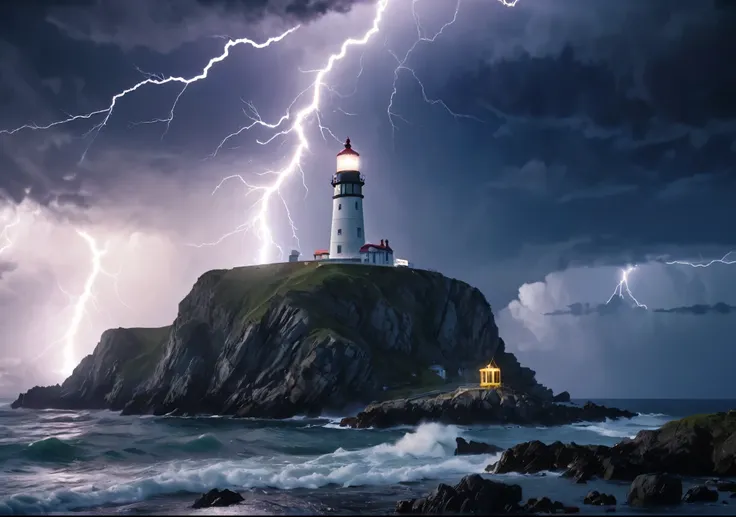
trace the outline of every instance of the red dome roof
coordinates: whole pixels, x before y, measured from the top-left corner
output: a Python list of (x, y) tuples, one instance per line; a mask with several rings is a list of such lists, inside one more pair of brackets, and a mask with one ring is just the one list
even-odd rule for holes
[(358, 153), (352, 149), (350, 140), (348, 137), (345, 143), (345, 149), (338, 153), (337, 156), (348, 155), (360, 156), (359, 155), (359, 153)]

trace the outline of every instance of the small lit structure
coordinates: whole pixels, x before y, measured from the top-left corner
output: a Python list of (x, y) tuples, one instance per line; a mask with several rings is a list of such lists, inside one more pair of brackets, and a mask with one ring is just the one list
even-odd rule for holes
[(479, 370), (480, 374), (480, 387), (491, 388), (499, 387), (501, 384), (501, 371), (493, 359), (487, 366)]

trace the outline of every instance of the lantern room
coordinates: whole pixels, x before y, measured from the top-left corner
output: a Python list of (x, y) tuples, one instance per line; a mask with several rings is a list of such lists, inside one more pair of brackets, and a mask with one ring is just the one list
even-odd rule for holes
[(485, 367), (480, 369), (480, 386), (486, 388), (495, 388), (501, 386), (501, 370), (493, 360)]
[(350, 140), (348, 137), (344, 146), (344, 150), (337, 154), (337, 169), (336, 167), (337, 173), (351, 171), (356, 172), (360, 171), (359, 154), (352, 149)]

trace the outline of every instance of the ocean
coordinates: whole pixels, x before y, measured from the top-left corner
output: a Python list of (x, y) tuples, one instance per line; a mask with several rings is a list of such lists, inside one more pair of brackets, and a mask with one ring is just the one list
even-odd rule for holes
[[(311, 419), (267, 420), (208, 417), (182, 417), (124, 416), (108, 411), (11, 410), (8, 401), (0, 401), (0, 514), (76, 513), (81, 514), (251, 514), (274, 515), (325, 514), (381, 514), (393, 512), (397, 500), (422, 496), (442, 482), (455, 485), (463, 475), (481, 472), (501, 455), (453, 456), (457, 436), (506, 447), (529, 440), (554, 441), (612, 445), (624, 437), (632, 437), (641, 429), (654, 429), (677, 417), (736, 408), (735, 400), (593, 400), (597, 402), (641, 413), (631, 420), (586, 423), (557, 427), (481, 426), (462, 427), (433, 424), (383, 430), (339, 428), (339, 416)], [(583, 513), (603, 513), (603, 508), (582, 505), (584, 494), (593, 489), (614, 494), (620, 503), (616, 513), (626, 513), (625, 502), (628, 484), (596, 480), (579, 486), (553, 472), (536, 475), (500, 475), (493, 478), (522, 485), (525, 499), (545, 496), (580, 508)], [(199, 494), (215, 487), (238, 490), (247, 500), (239, 506), (217, 509), (191, 510), (190, 505)], [(736, 498), (728, 503), (685, 505), (671, 509), (672, 513), (736, 515)], [(685, 481), (684, 489), (700, 480)]]

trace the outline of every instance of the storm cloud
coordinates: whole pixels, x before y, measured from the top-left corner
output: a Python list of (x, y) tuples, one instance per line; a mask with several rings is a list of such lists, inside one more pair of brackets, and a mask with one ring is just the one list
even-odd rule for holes
[[(705, 365), (728, 347), (733, 333), (733, 267), (724, 264), (698, 269), (664, 262), (719, 257), (736, 246), (730, 226), (736, 194), (736, 69), (729, 65), (736, 50), (733, 3), (675, 0), (564, 3), (520, 0), (513, 9), (489, 0), (463, 0), (456, 22), (432, 43), (421, 41), (400, 70), (395, 63), (417, 40), (414, 5), (423, 36), (430, 36), (454, 15), (455, 1), (392, 1), (378, 35), (365, 47), (355, 48), (326, 77), (319, 120), (306, 121), (309, 146), (300, 173), (289, 179), (270, 208), (274, 238), (282, 249), (299, 248), (304, 258), (328, 242), (330, 213), (330, 179), (342, 140), (349, 135), (362, 158), (366, 180), (366, 229), (368, 239), (389, 237), (399, 256), (480, 287), (492, 305), (507, 345), (551, 387), (592, 395), (658, 394), (658, 383), (677, 381), (658, 371), (663, 355), (683, 365), (694, 343), (706, 338), (711, 349), (690, 378), (711, 378)], [(254, 214), (253, 196), (245, 184), (263, 186), (286, 161), (295, 142), (293, 133), (262, 146), (275, 132), (259, 127), (237, 133), (255, 117), (277, 122), (347, 36), (361, 36), (372, 23), (375, 1), (103, 1), (70, 2), (0, 2), (0, 131), (31, 124), (46, 126), (67, 116), (107, 109), (114, 95), (153, 74), (193, 76), (222, 51), (227, 38), (247, 37), (260, 42), (301, 22), (301, 27), (279, 44), (260, 51), (241, 44), (180, 96), (181, 85), (145, 86), (119, 100), (103, 128), (104, 113), (45, 129), (0, 133), (0, 225), (22, 218), (7, 234), (12, 246), (2, 253), (0, 272), (0, 354), (12, 360), (34, 358), (44, 349), (41, 366), (54, 365), (54, 352), (90, 267), (90, 251), (76, 231), (83, 228), (108, 249), (95, 300), (75, 341), (79, 357), (91, 350), (105, 327), (169, 324), (193, 281), (206, 270), (253, 263), (262, 244), (253, 233), (237, 233)], [(638, 264), (629, 281), (634, 294), (650, 311), (606, 302), (620, 279), (620, 267)], [(622, 368), (633, 353), (640, 362), (622, 385), (606, 367)], [(544, 314), (572, 312), (582, 317), (551, 317)], [(292, 114), (309, 100), (307, 93), (293, 106)], [(176, 100), (176, 117), (167, 123)]]

